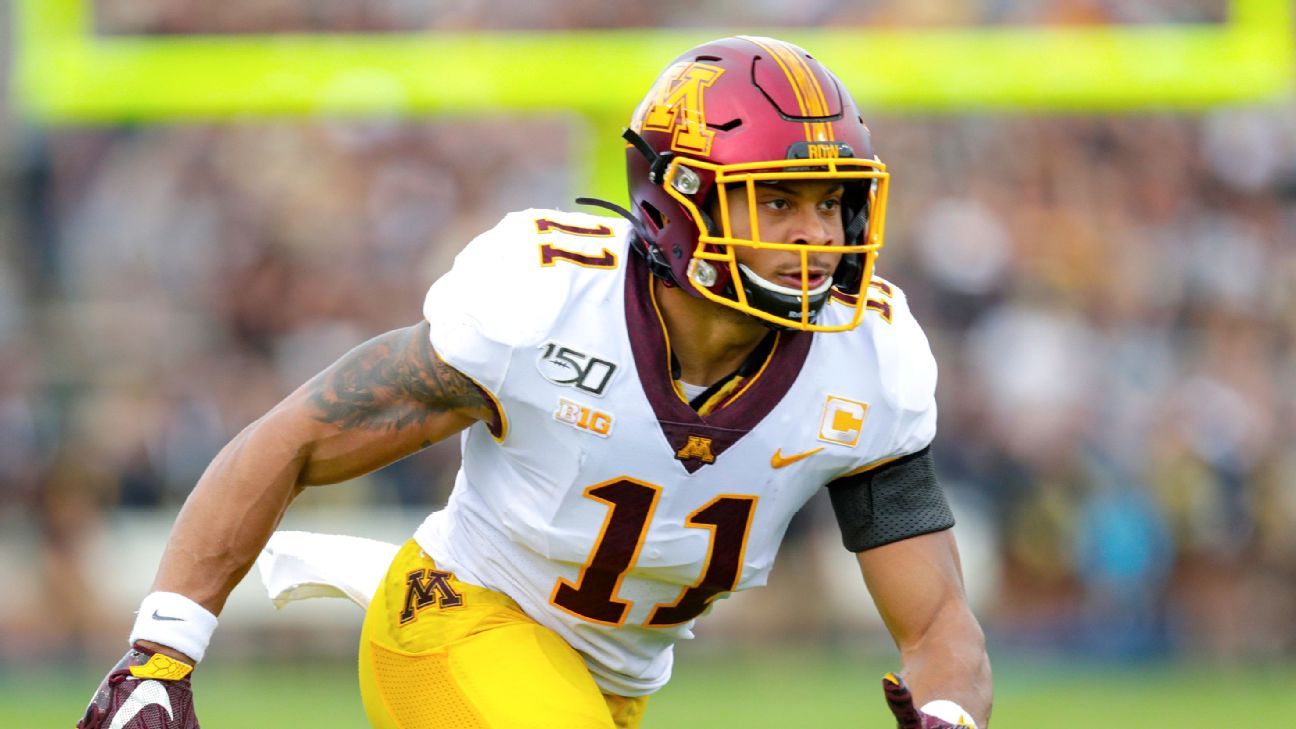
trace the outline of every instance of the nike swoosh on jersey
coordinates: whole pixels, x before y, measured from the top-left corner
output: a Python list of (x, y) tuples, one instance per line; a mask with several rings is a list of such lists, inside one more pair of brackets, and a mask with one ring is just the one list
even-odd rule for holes
[(776, 449), (775, 453), (771, 456), (770, 464), (772, 468), (779, 469), (797, 462), (814, 455), (823, 450), (822, 446), (803, 452), (794, 454), (787, 456), (782, 456), (781, 449)]
[(130, 695), (115, 715), (108, 729), (122, 729), (143, 710), (151, 705), (159, 705), (165, 710), (168, 720), (174, 721), (174, 714), (167, 690), (160, 682), (153, 680), (146, 680), (141, 683)]

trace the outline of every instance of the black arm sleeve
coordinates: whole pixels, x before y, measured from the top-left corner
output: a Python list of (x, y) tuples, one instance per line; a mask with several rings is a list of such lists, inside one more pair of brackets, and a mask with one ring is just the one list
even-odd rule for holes
[(859, 552), (908, 538), (947, 529), (954, 525), (954, 518), (936, 476), (929, 447), (870, 471), (837, 479), (828, 484), (829, 494), (842, 534), (842, 541), (848, 551)]

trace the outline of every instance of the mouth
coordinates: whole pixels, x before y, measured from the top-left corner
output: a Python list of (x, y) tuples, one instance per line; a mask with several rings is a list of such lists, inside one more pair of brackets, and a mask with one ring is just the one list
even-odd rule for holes
[[(802, 285), (802, 277), (800, 267), (792, 270), (776, 272), (775, 281), (780, 284), (791, 288), (800, 289)], [(811, 290), (818, 289), (829, 277), (828, 270), (821, 268), (813, 267), (808, 270), (806, 280), (807, 288)]]
[[(782, 295), (796, 297), (798, 301), (803, 293), (801, 274), (799, 266), (794, 270), (776, 270), (770, 279), (763, 278), (741, 262), (739, 267), (747, 278), (758, 283), (768, 290)], [(806, 291), (813, 297), (823, 296), (834, 281), (827, 269), (818, 267), (811, 267), (808, 272)]]

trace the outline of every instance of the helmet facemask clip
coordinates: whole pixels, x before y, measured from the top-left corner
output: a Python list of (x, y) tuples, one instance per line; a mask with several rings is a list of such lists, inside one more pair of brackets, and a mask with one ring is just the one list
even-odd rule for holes
[(652, 148), (642, 136), (630, 128), (625, 128), (622, 136), (642, 154), (649, 163), (649, 180), (652, 184), (661, 185), (664, 178), (664, 174), (674, 155), (672, 151), (658, 152)]

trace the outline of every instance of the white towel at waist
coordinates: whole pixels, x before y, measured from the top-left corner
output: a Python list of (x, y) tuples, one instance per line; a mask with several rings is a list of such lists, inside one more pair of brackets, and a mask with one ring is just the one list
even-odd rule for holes
[(399, 548), (395, 544), (359, 537), (295, 531), (280, 531), (274, 533), (258, 557), (256, 563), (263, 583), (272, 601), (279, 608), (292, 601), (318, 597), (345, 597), (366, 609)]

